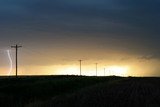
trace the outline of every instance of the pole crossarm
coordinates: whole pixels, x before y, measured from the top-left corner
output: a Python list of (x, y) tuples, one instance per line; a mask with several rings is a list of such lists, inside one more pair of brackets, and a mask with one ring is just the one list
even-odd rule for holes
[(11, 48), (17, 48), (15, 47), (19, 48), (23, 46), (17, 46), (19, 45), (15, 46), (11, 46)]

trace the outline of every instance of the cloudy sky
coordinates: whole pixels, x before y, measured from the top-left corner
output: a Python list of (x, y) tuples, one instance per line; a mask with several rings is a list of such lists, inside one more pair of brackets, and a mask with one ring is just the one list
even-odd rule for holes
[(88, 75), (93, 73), (95, 68), (94, 64), (99, 62), (99, 75), (102, 75), (102, 69), (112, 66), (115, 66), (123, 68), (127, 66), (128, 69), (126, 75), (141, 76), (160, 76), (160, 48), (159, 50), (160, 42), (160, 0), (0, 0), (0, 70), (0, 74), (5, 75), (10, 71), (11, 63), (7, 55), (7, 50), (9, 50), (13, 63), (12, 75), (14, 74), (15, 58), (14, 59), (15, 50), (9, 47), (16, 44), (24, 46), (19, 51), (19, 74), (34, 75), (49, 74), (74, 74), (74, 69), (76, 74), (78, 69), (79, 59), (83, 59), (84, 74)]

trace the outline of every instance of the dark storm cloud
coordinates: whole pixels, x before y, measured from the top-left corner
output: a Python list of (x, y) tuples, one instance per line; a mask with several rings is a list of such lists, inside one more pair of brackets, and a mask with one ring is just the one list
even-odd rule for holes
[[(158, 0), (13, 0), (1, 0), (0, 3), (0, 28), (1, 28), (0, 32), (4, 41), (8, 39), (12, 33), (15, 39), (19, 39), (32, 42), (34, 40), (39, 39), (46, 40), (46, 44), (51, 40), (58, 39), (54, 36), (60, 36), (63, 38), (70, 38), (71, 42), (80, 40), (78, 39), (83, 36), (82, 40), (86, 40), (90, 43), (85, 42), (87, 46), (95, 46), (99, 45), (103, 49), (108, 49), (109, 47), (118, 51), (123, 51), (135, 54), (140, 54), (140, 56), (148, 56), (156, 54), (156, 56), (160, 56), (159, 44), (160, 36), (160, 30), (159, 32), (160, 24), (160, 1)], [(58, 40), (64, 41), (59, 38)], [(38, 45), (41, 40), (39, 40)]]
[(149, 55), (144, 55), (137, 58), (138, 60), (143, 61), (147, 61), (156, 59), (160, 59), (160, 54), (151, 54)]
[[(159, 2), (157, 1), (148, 1), (150, 0), (145, 1), (129, 0), (131, 1), (124, 0), (118, 1), (120, 0), (111, 0), (107, 1), (101, 0), (100, 1), (94, 0), (84, 0), (86, 1), (80, 0), (76, 1), (70, 0), (53, 0), (55, 1), (47, 0), (38, 0), (30, 1), (24, 0), (20, 1), (16, 0), (16, 1), (7, 0), (7, 1), (1, 3), (1, 13), (2, 11), (1, 21), (8, 22), (9, 24), (13, 23), (17, 23), (21, 24), (25, 26), (26, 24), (31, 27), (36, 27), (40, 26), (42, 27), (46, 24), (50, 27), (59, 27), (59, 29), (67, 30), (71, 30), (73, 31), (77, 30), (80, 32), (82, 32), (86, 30), (92, 32), (96, 31), (103, 32), (112, 32), (110, 33), (117, 31), (117, 35), (119, 33), (126, 33), (121, 31), (122, 30), (121, 26), (117, 26), (122, 24), (125, 28), (128, 27), (135, 28), (135, 30), (146, 30), (146, 28), (150, 28), (151, 33), (154, 30), (158, 29), (156, 26), (160, 26), (157, 23), (157, 20), (159, 24)], [(149, 27), (151, 26), (155, 26), (156, 27)], [(109, 30), (106, 29), (108, 28)]]

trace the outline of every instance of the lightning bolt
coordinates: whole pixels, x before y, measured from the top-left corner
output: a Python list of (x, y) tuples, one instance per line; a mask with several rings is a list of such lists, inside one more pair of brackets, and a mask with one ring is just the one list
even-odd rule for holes
[(11, 73), (13, 68), (12, 64), (13, 66), (13, 62), (11, 57), (10, 50), (7, 50), (7, 54), (10, 64), (10, 68), (8, 74), (9, 76)]

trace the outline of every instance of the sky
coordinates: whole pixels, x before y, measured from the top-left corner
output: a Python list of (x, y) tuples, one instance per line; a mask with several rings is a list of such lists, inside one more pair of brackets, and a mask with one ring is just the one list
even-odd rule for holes
[[(9, 71), (13, 76), (15, 73), (15, 49), (9, 47), (16, 44), (24, 46), (18, 50), (19, 75), (48, 75), (71, 74), (79, 75), (79, 64), (78, 60), (82, 59), (82, 69), (83, 75), (95, 75), (95, 63), (98, 63), (98, 75), (104, 75), (103, 69), (105, 68), (106, 75), (138, 76), (160, 76), (160, 48), (159, 50), (160, 42), (160, 0), (0, 0), (0, 75), (7, 75)], [(12, 65), (8, 55), (8, 50), (11, 57)], [(11, 66), (13, 67), (11, 71)], [(118, 69), (120, 70), (113, 70)]]

